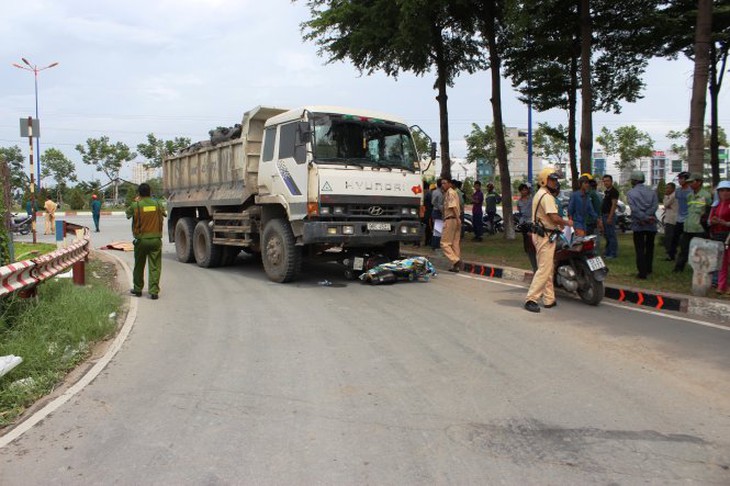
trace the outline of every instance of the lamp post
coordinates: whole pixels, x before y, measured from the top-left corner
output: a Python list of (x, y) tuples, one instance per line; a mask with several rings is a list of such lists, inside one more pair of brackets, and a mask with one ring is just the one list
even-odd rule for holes
[[(35, 88), (35, 117), (37, 121), (39, 118), (38, 89), (38, 75), (41, 71), (52, 68), (58, 65), (59, 63), (55, 62), (44, 67), (39, 67), (30, 63), (26, 58), (20, 58), (26, 66), (15, 63), (11, 64), (17, 68), (32, 72), (34, 74)], [(41, 184), (41, 156), (39, 142), (39, 133), (36, 136), (37, 178), (37, 184), (40, 194)]]

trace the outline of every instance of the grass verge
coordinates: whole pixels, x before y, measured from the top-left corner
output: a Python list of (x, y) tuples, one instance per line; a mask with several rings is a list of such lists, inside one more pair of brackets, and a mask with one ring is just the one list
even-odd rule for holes
[[(653, 273), (647, 280), (640, 280), (636, 278), (637, 271), (632, 234), (618, 234), (619, 250), (618, 258), (606, 261), (609, 271), (607, 283), (612, 284), (673, 293), (691, 294), (692, 270), (688, 264), (683, 273), (672, 273), (674, 262), (665, 260), (665, 254), (662, 244), (663, 234), (658, 234), (655, 243), (655, 251), (653, 267)], [(466, 261), (476, 261), (483, 262), (497, 266), (506, 266), (521, 269), (530, 270), (529, 260), (523, 250), (522, 235), (518, 234), (516, 240), (505, 240), (503, 234), (493, 235), (485, 235), (482, 242), (473, 242), (473, 236), (467, 233), (462, 242), (462, 258)], [(725, 300), (730, 299), (728, 295), (718, 294), (712, 289), (707, 297)], [(605, 239), (601, 238), (601, 249), (605, 249)], [(430, 250), (426, 250), (427, 254), (431, 254)]]
[(87, 286), (74, 286), (70, 278), (55, 278), (39, 286), (37, 299), (22, 299), (12, 296), (0, 301), (0, 356), (15, 355), (23, 358), (23, 362), (9, 373), (0, 378), (0, 428), (9, 425), (29, 406), (52, 391), (75, 366), (90, 356), (95, 344), (111, 336), (116, 328), (116, 314), (122, 303), (122, 298), (116, 290), (116, 269), (115, 264), (91, 259), (87, 264)]

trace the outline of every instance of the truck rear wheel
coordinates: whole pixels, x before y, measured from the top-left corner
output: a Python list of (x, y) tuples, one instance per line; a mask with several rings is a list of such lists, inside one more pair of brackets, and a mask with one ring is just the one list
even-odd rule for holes
[(220, 246), (213, 243), (213, 232), (208, 220), (200, 220), (195, 227), (193, 235), (193, 249), (198, 266), (206, 268), (216, 267), (221, 264), (222, 250)]
[(191, 263), (196, 259), (193, 250), (193, 236), (195, 225), (195, 219), (191, 217), (183, 217), (177, 221), (174, 232), (175, 240), (175, 247), (177, 258), (180, 262), (187, 263)]
[(301, 270), (301, 251), (295, 244), (295, 238), (290, 226), (286, 221), (279, 219), (272, 219), (267, 223), (263, 233), (262, 250), (262, 257), (264, 268), (270, 280), (280, 283), (284, 283), (294, 280)]

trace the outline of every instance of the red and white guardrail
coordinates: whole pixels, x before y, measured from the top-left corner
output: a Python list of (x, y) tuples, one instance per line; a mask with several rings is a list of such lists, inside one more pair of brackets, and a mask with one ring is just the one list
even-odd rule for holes
[(0, 298), (22, 290), (28, 290), (70, 268), (75, 264), (87, 259), (90, 249), (90, 232), (88, 228), (65, 222), (67, 229), (83, 230), (82, 237), (67, 247), (58, 249), (52, 252), (33, 259), (14, 263), (0, 268)]

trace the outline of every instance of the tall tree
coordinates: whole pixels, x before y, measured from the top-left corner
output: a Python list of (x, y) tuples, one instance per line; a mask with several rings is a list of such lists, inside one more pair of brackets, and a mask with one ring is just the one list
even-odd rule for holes
[(503, 217), (506, 239), (514, 239), (515, 233), (512, 221), (512, 190), (508, 159), (508, 151), (503, 122), (501, 98), (501, 69), (503, 53), (505, 48), (507, 33), (506, 20), (507, 12), (511, 5), (510, 0), (482, 0), (476, 2), (477, 24), (481, 33), (487, 44), (489, 67), (491, 78), (491, 94), (490, 101), (492, 106), (493, 124), (495, 139), (497, 160), (500, 171), (500, 181), (503, 204)]
[(97, 171), (105, 174), (114, 187), (114, 196), (115, 204), (118, 199), (119, 175), (124, 162), (132, 161), (137, 155), (136, 153), (131, 151), (127, 145), (121, 142), (111, 143), (108, 136), (103, 136), (98, 139), (89, 138), (86, 142), (86, 146), (78, 144), (75, 149), (81, 154), (83, 162), (88, 165), (95, 167)]
[(145, 165), (146, 169), (162, 167), (162, 160), (168, 155), (173, 154), (184, 148), (188, 147), (191, 143), (191, 139), (186, 137), (176, 137), (171, 140), (158, 139), (152, 132), (147, 135), (147, 143), (141, 143), (136, 146), (139, 153), (149, 161)]
[(592, 124), (593, 102), (593, 94), (591, 86), (591, 69), (593, 42), (593, 23), (590, 8), (591, 0), (580, 0), (579, 8), (580, 18), (581, 58), (581, 96), (582, 104), (580, 152), (580, 169), (581, 173), (591, 173), (593, 134)]
[[(709, 57), (709, 72), (708, 76), (710, 104), (710, 132), (705, 131), (705, 137), (709, 139), (710, 161), (713, 183), (719, 182), (719, 147), (722, 145), (719, 132), (719, 107), (718, 100), (727, 68), (727, 63), (730, 46), (730, 4), (724, 0), (714, 0), (712, 12), (712, 30)], [(697, 0), (671, 0), (668, 7), (660, 12), (657, 16), (657, 20), (654, 24), (658, 35), (663, 37), (662, 55), (674, 58), (681, 52), (689, 59), (694, 60), (698, 4)]]
[(619, 127), (613, 132), (605, 127), (602, 128), (601, 133), (596, 139), (598, 143), (603, 149), (606, 154), (610, 156), (618, 155), (618, 161), (615, 165), (620, 172), (624, 173), (635, 169), (637, 160), (642, 157), (650, 157), (653, 153), (653, 141), (648, 133), (641, 131), (633, 125)]
[(402, 72), (411, 72), (420, 76), (435, 69), (436, 75), (435, 86), (439, 108), (442, 177), (451, 177), (451, 169), (448, 118), (447, 90), (461, 71), (472, 73), (483, 66), (479, 40), (475, 36), (467, 14), (470, 2), (466, 0), (401, 0), (396, 2), (391, 0), (308, 0), (311, 19), (302, 24), (305, 39), (316, 42), (320, 49), (320, 53), (328, 56), (328, 62), (349, 60), (358, 70), (369, 74), (380, 70), (395, 78)]
[(29, 189), (30, 179), (28, 174), (30, 166), (26, 165), (25, 158), (19, 146), (16, 145), (11, 147), (0, 147), (0, 156), (6, 160), (9, 168), (11, 184), (11, 191), (15, 196)]
[[(610, 0), (591, 0), (590, 5), (591, 23), (593, 33), (591, 55), (581, 56), (581, 28), (579, 4), (576, 0), (543, 0), (539, 2), (521, 2), (516, 14), (510, 23), (515, 30), (510, 37), (513, 41), (507, 50), (505, 60), (508, 75), (521, 94), (522, 101), (530, 100), (538, 112), (560, 107), (568, 112), (568, 153), (574, 185), (580, 173), (576, 159), (577, 103), (577, 90), (585, 88), (578, 75), (580, 59), (590, 60), (590, 90), (592, 102), (583, 109), (620, 113), (622, 102), (634, 102), (640, 99), (644, 84), (641, 78), (649, 59), (656, 50), (656, 44), (648, 41), (648, 30), (659, 0), (636, 0), (617, 2)], [(590, 151), (585, 149), (583, 159), (590, 161)], [(582, 137), (587, 141), (591, 137)]]
[(704, 164), (704, 123), (706, 104), (706, 96), (709, 74), (711, 36), (712, 32), (712, 0), (698, 0), (697, 23), (696, 22), (694, 57), (695, 58), (692, 95), (690, 109), (690, 116), (688, 146), (688, 164), (691, 172), (702, 172)]
[(41, 174), (43, 178), (52, 177), (56, 183), (56, 198), (59, 203), (63, 204), (63, 193), (66, 188), (68, 181), (76, 182), (77, 178), (74, 163), (67, 158), (60, 150), (53, 148), (49, 148), (44, 152), (43, 159), (43, 166)]

